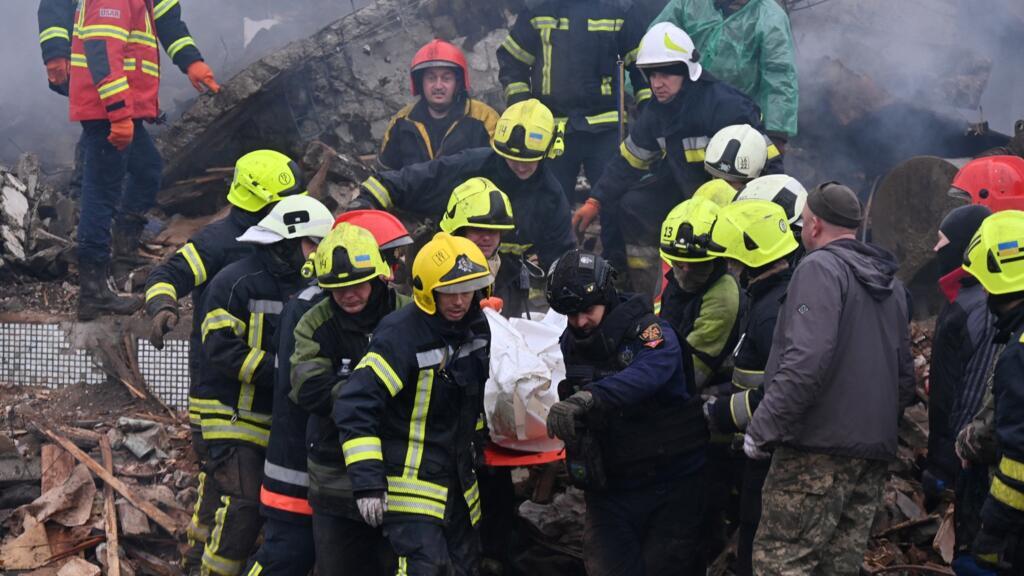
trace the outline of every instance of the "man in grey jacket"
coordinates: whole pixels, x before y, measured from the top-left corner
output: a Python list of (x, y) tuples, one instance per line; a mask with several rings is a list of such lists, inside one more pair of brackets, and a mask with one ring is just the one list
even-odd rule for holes
[(854, 233), (863, 220), (860, 203), (851, 189), (830, 181), (811, 191), (804, 213), (803, 244), (809, 253), (795, 270), (779, 315), (765, 375), (765, 395), (748, 428), (743, 448), (750, 458), (765, 458), (773, 451), (771, 467), (763, 491), (763, 516), (754, 544), (753, 563), (757, 575), (858, 574), (889, 463), (896, 456), (898, 423), (903, 407), (914, 399), (914, 374), (909, 345), (908, 306), (905, 288), (895, 276), (898, 265), (890, 253), (857, 240)]

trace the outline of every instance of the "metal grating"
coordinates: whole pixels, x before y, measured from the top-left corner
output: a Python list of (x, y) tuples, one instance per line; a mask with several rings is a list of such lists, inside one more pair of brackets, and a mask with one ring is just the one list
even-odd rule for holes
[(139, 367), (149, 390), (169, 406), (182, 410), (187, 410), (189, 383), (188, 356), (189, 341), (185, 339), (165, 340), (163, 350), (157, 350), (144, 338), (137, 340), (137, 348)]
[(84, 382), (90, 384), (103, 383), (106, 379), (105, 374), (94, 366), (92, 355), (85, 350), (74, 348), (60, 325), (55, 323), (0, 323), (0, 381), (11, 384), (55, 388)]

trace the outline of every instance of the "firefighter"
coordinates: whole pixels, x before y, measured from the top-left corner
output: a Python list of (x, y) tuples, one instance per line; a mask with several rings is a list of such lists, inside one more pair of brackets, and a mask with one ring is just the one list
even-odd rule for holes
[(735, 200), (750, 200), (754, 199), (767, 200), (777, 204), (784, 209), (791, 230), (798, 243), (798, 248), (790, 255), (790, 268), (795, 268), (806, 252), (802, 244), (803, 212), (807, 199), (807, 192), (804, 186), (793, 177), (783, 174), (772, 174), (756, 178), (748, 183), (739, 194)]
[[(649, 29), (640, 46), (636, 62), (651, 84), (654, 97), (638, 120), (630, 126), (629, 135), (584, 204), (573, 216), (573, 228), (579, 235), (601, 214), (602, 228), (619, 229), (621, 235), (603, 238), (605, 256), (621, 267), (627, 264), (634, 291), (647, 294), (653, 293), (656, 279), (654, 251), (661, 222), (673, 206), (690, 197), (710, 176), (705, 169), (705, 150), (711, 137), (727, 126), (747, 124), (763, 133), (758, 106), (744, 94), (704, 72), (690, 37), (672, 24), (662, 23)], [(782, 172), (782, 161), (777, 147), (768, 145), (766, 173)], [(650, 173), (654, 178), (640, 179)]]
[[(257, 150), (243, 156), (236, 162), (234, 176), (227, 197), (230, 207), (227, 216), (204, 227), (168, 259), (150, 272), (146, 282), (145, 313), (151, 320), (150, 343), (159, 350), (163, 349), (165, 335), (177, 325), (180, 314), (178, 300), (191, 294), (194, 312), (189, 341), (189, 368), (190, 390), (189, 415), (192, 444), (201, 464), (207, 460), (207, 450), (202, 438), (200, 405), (192, 401), (193, 389), (198, 385), (199, 365), (202, 357), (201, 318), (198, 312), (207, 283), (225, 266), (250, 254), (253, 245), (235, 240), (250, 227), (259, 223), (281, 198), (306, 193), (298, 165), (285, 155), (271, 150)], [(199, 471), (199, 495), (188, 531), (189, 549), (184, 556), (185, 570), (198, 567), (219, 500), (214, 487), (206, 481), (206, 473)]]
[(441, 231), (469, 239), (481, 249), (495, 278), (488, 297), (481, 302), (507, 317), (521, 317), (528, 312), (530, 279), (529, 267), (520, 256), (500, 252), (499, 248), (504, 235), (515, 229), (511, 204), (507, 196), (490, 181), (481, 177), (474, 177), (461, 184), (453, 191), (446, 211), (439, 225)]
[(555, 158), (562, 152), (563, 144), (550, 111), (537, 100), (529, 100), (509, 107), (499, 120), (491, 148), (477, 148), (394, 171), (381, 172), (362, 182), (359, 196), (352, 201), (351, 207), (406, 211), (439, 221), (446, 209), (452, 190), (471, 177), (486, 177), (508, 196), (515, 214), (516, 229), (503, 240), (500, 250), (518, 256), (535, 254), (544, 269), (574, 244), (569, 224), (570, 216), (569, 206), (545, 159)]
[(724, 127), (713, 135), (705, 148), (704, 169), (711, 177), (725, 180), (737, 191), (741, 191), (748, 182), (760, 176), (767, 163), (769, 146), (771, 142), (767, 136), (748, 124), (739, 124)]
[(397, 217), (383, 210), (350, 210), (335, 218), (335, 226), (345, 222), (367, 229), (373, 233), (384, 260), (390, 268), (392, 280), (396, 274), (397, 268), (403, 264), (403, 259), (406, 255), (407, 247), (414, 243), (407, 229)]
[(378, 160), (381, 170), (397, 170), (410, 165), (453, 154), (465, 149), (488, 146), (498, 120), (498, 114), (484, 102), (469, 97), (470, 81), (465, 56), (459, 48), (441, 39), (434, 39), (419, 49), (413, 58), (410, 70), (412, 96), (420, 98), (405, 107), (393, 117), (385, 133)]
[(981, 511), (981, 529), (974, 541), (972, 551), (979, 564), (1000, 574), (1020, 574), (1024, 569), (1024, 375), (1024, 270), (1020, 260), (1021, 248), (1024, 244), (1024, 211), (1006, 210), (987, 217), (970, 243), (964, 258), (963, 268), (980, 282), (988, 294), (988, 305), (996, 317), (996, 343), (1002, 346), (991, 380), (991, 390), (994, 402), (994, 433), (998, 450), (998, 463), (995, 467), (988, 497)]
[(707, 430), (700, 409), (700, 399), (687, 385), (680, 343), (668, 323), (654, 315), (644, 297), (619, 293), (612, 284), (613, 269), (601, 256), (574, 249), (559, 259), (548, 276), (546, 296), (553, 310), (568, 316), (568, 325), (559, 342), (566, 362), (567, 382), (559, 386), (562, 400), (551, 407), (547, 422), (549, 436), (565, 440), (571, 478), (580, 478), (578, 462), (586, 462), (587, 480), (583, 485), (587, 508), (583, 558), (589, 575), (598, 576), (649, 574), (704, 575), (705, 568), (700, 549), (700, 526), (704, 503), (703, 490)]
[[(787, 215), (782, 207), (767, 200), (747, 200), (728, 205), (720, 209), (711, 237), (711, 251), (738, 264), (740, 268), (740, 281), (746, 290), (747, 303), (738, 341), (733, 357), (732, 385), (728, 394), (713, 396), (704, 404), (704, 413), (712, 430), (721, 434), (742, 434), (763, 394), (762, 382), (772, 342), (775, 323), (792, 274), (788, 256), (797, 250), (798, 244), (789, 226)], [(760, 516), (762, 488), (771, 460), (746, 460), (743, 465), (735, 572), (739, 576), (752, 576), (752, 545)]]
[(631, 81), (638, 105), (646, 102), (652, 94), (635, 65), (636, 49), (648, 23), (637, 15), (632, 3), (612, 0), (548, 0), (528, 6), (519, 13), (509, 34), (498, 49), (499, 79), (505, 91), (506, 104), (510, 105), (535, 97), (551, 110), (558, 122), (565, 124), (565, 153), (551, 162), (551, 169), (571, 204), (575, 198), (576, 180), (582, 165), (590, 182), (596, 183), (619, 146), (620, 107), (621, 76), (618, 63), (629, 67)]
[(262, 525), (257, 507), (271, 422), (277, 329), (285, 301), (302, 287), (301, 269), (307, 257), (330, 229), (333, 219), (327, 207), (309, 196), (289, 196), (278, 202), (264, 219), (240, 236), (238, 242), (255, 244), (253, 253), (223, 268), (212, 280), (200, 304), (202, 351), (199, 383), (190, 399), (200, 412), (203, 438), (208, 447), (209, 459), (205, 471), (221, 498), (202, 558), (202, 574), (239, 575)]
[(63, 78), (61, 49), (68, 32), (72, 28), (69, 72), (70, 120), (82, 123), (83, 133), (81, 141), (83, 166), (80, 219), (78, 229), (79, 285), (78, 318), (89, 321), (102, 313), (129, 314), (141, 307), (139, 298), (118, 296), (108, 287), (107, 278), (111, 256), (111, 222), (116, 220), (113, 231), (114, 244), (135, 251), (145, 223), (144, 213), (153, 205), (163, 164), (160, 155), (142, 122), (160, 118), (158, 99), (160, 69), (158, 39), (177, 66), (187, 73), (196, 89), (220, 90), (210, 69), (205, 63), (181, 18), (179, 0), (163, 0), (155, 4), (141, 0), (98, 0), (77, 3), (72, 24), (66, 3), (54, 2), (40, 4), (41, 41), (54, 43), (44, 48), (52, 64), (54, 84)]
[(482, 252), (470, 240), (440, 232), (419, 251), (412, 268), (415, 307), (410, 305), (387, 316), (378, 326), (367, 351), (341, 388), (332, 410), (360, 517), (371, 527), (382, 526), (398, 561), (398, 574), (423, 575), (476, 574), (480, 563), (480, 543), (475, 527), (481, 516), (479, 490), (474, 471), (475, 448), (472, 442), (483, 413), (483, 388), (488, 375), (490, 331), (478, 304), (479, 292), (494, 282)]

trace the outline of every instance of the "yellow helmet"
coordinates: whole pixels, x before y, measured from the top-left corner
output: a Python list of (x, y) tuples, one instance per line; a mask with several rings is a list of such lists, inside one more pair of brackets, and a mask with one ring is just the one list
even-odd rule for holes
[(564, 150), (562, 135), (564, 131), (564, 122), (556, 126), (553, 115), (549, 109), (537, 99), (531, 99), (511, 105), (502, 115), (497, 123), (491, 147), (500, 155), (513, 161), (534, 162), (547, 158), (555, 158), (561, 155)]
[(298, 165), (284, 154), (271, 150), (257, 150), (244, 155), (236, 162), (233, 179), (227, 198), (230, 203), (239, 208), (251, 212), (258, 212), (268, 205), (276, 202), (287, 196), (306, 193)]
[(700, 186), (693, 194), (693, 198), (700, 198), (712, 201), (721, 208), (731, 203), (737, 197), (738, 193), (734, 187), (723, 179), (715, 178)]
[(313, 259), (315, 272), (319, 286), (326, 289), (339, 288), (355, 285), (383, 276), (389, 276), (391, 272), (380, 253), (375, 237), (370, 231), (349, 223), (341, 223), (330, 232), (318, 246)]
[(783, 258), (797, 249), (798, 244), (789, 225), (785, 210), (779, 205), (767, 200), (748, 200), (731, 204), (722, 208), (719, 212), (711, 236), (713, 248), (709, 248), (709, 252), (736, 260), (751, 268), (759, 268)]
[(997, 295), (1024, 292), (1024, 212), (1015, 210), (1006, 210), (990, 215), (984, 220), (968, 246), (964, 256), (963, 269), (976, 278), (989, 294)]
[(511, 204), (508, 197), (491, 181), (482, 177), (476, 177), (465, 181), (453, 191), (440, 224), (441, 230), (453, 235), (465, 228), (477, 228), (497, 230), (515, 230)]
[(437, 310), (434, 291), (445, 293), (461, 293), (479, 290), (491, 285), (494, 279), (490, 272), (486, 259), (480, 249), (470, 240), (443, 232), (438, 232), (433, 239), (421, 248), (413, 263), (412, 272), (413, 297), (416, 304), (423, 312), (433, 315)]
[(712, 260), (718, 256), (709, 252), (710, 236), (720, 209), (718, 205), (708, 199), (692, 198), (679, 204), (671, 210), (662, 225), (660, 243), (660, 253), (662, 258), (668, 262), (704, 262)]

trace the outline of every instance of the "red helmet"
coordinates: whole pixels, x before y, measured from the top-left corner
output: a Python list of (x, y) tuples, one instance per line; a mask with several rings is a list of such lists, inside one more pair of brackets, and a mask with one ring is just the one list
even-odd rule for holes
[(994, 212), (1010, 209), (1024, 210), (1024, 158), (1005, 155), (978, 158), (967, 163), (955, 176), (950, 191), (951, 196), (988, 207)]
[(375, 238), (381, 250), (388, 250), (414, 243), (405, 227), (397, 217), (385, 211), (379, 210), (352, 210), (339, 215), (335, 220), (334, 227), (343, 222), (347, 222), (370, 231)]
[(412, 95), (417, 96), (421, 94), (420, 80), (423, 70), (433, 67), (446, 67), (455, 68), (460, 71), (464, 90), (468, 92), (470, 85), (467, 62), (463, 53), (458, 47), (444, 40), (436, 38), (417, 50), (411, 64), (410, 72)]

